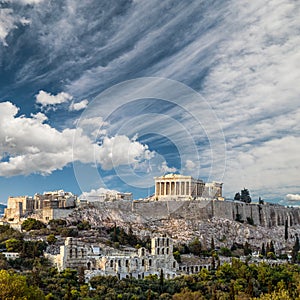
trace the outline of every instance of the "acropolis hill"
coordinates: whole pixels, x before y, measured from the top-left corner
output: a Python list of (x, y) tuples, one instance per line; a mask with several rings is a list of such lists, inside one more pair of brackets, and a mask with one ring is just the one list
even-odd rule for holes
[[(108, 192), (100, 195), (80, 199), (71, 193), (60, 190), (32, 196), (12, 197), (8, 198), (8, 206), (5, 212), (4, 221), (18, 227), (28, 217), (38, 219), (46, 223), (52, 219), (65, 219), (69, 225), (85, 220), (89, 222), (93, 228), (110, 228), (116, 226), (122, 227), (126, 230), (132, 229), (134, 233), (141, 238), (164, 234), (180, 242), (188, 241), (198, 237), (203, 245), (209, 245), (211, 237), (216, 239), (216, 245), (229, 248), (235, 243), (243, 244), (247, 241), (254, 249), (260, 248), (262, 244), (272, 240), (279, 252), (291, 249), (300, 226), (300, 209), (268, 203), (246, 203), (239, 201), (230, 201), (222, 198), (222, 184), (217, 182), (205, 183), (201, 180), (196, 180), (190, 176), (171, 174), (155, 178), (155, 195), (146, 199), (132, 200), (132, 193)], [(285, 241), (284, 234), (286, 222), (289, 228), (289, 238)], [(95, 239), (93, 232), (91, 238)]]
[(153, 201), (145, 200), (134, 201), (132, 202), (122, 200), (112, 202), (93, 202), (89, 207), (95, 207), (99, 212), (101, 218), (124, 222), (125, 223), (139, 223), (158, 222), (162, 220), (179, 220), (183, 219), (193, 222), (208, 220), (215, 218), (221, 218), (234, 221), (238, 219), (241, 222), (247, 223), (251, 219), (254, 225), (259, 225), (264, 227), (283, 226), (287, 219), (290, 226), (300, 224), (300, 208), (288, 208), (280, 205), (270, 204), (248, 204), (240, 202), (212, 200), (192, 200), (188, 201), (182, 200)]
[(108, 218), (116, 221), (121, 220), (126, 223), (144, 223), (169, 219), (178, 220), (183, 219), (192, 221), (207, 220), (214, 218), (220, 218), (259, 225), (265, 227), (282, 226), (288, 221), (289, 226), (300, 225), (300, 209), (291, 207), (289, 208), (279, 205), (269, 203), (261, 204), (253, 204), (236, 201), (226, 201), (222, 196), (222, 183), (213, 182), (211, 183), (205, 183), (201, 180), (186, 176), (175, 174), (170, 174), (155, 178), (155, 194), (150, 198), (139, 200), (132, 200), (132, 193), (126, 193), (108, 194), (95, 196), (90, 199), (79, 199), (71, 193), (62, 191), (46, 192), (43, 195), (37, 194), (32, 197), (25, 196), (21, 197), (10, 197), (8, 200), (8, 206), (5, 212), (5, 219), (14, 222), (18, 222), (27, 217), (34, 217), (47, 223), (51, 219), (62, 218), (66, 217), (72, 213), (74, 209), (86, 207), (96, 207), (97, 211), (104, 219)]

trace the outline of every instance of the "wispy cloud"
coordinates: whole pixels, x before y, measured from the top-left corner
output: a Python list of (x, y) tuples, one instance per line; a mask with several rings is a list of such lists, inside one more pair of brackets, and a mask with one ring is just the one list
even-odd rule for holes
[(216, 62), (205, 80), (204, 91), (206, 98), (210, 100), (223, 125), (227, 143), (227, 164), (225, 180), (227, 191), (233, 192), (234, 187), (239, 188), (245, 186), (252, 188), (255, 194), (275, 197), (282, 194), (282, 187), (287, 191), (298, 185), (295, 179), (300, 168), (297, 156), (299, 149), (299, 86), (300, 74), (299, 55), (300, 39), (297, 33), (300, 29), (300, 23), (296, 15), (300, 8), (299, 4), (295, 2), (276, 0), (270, 0), (263, 6), (258, 0), (247, 4), (239, 2), (232, 6), (226, 19), (227, 27), (226, 38), (219, 44), (216, 54)]
[[(224, 190), (230, 195), (246, 186), (256, 195), (267, 197), (283, 197), (288, 193), (297, 194), (299, 184), (296, 180), (300, 165), (297, 155), (299, 150), (300, 112), (299, 102), (300, 62), (300, 23), (299, 19), (300, 7), (298, 1), (276, 0), (243, 2), (236, 0), (205, 2), (194, 1), (187, 3), (180, 1), (114, 1), (100, 3), (94, 0), (88, 3), (67, 1), (63, 7), (57, 2), (51, 2), (46, 5), (22, 5), (39, 1), (24, 0), (4, 11), (0, 17), (0, 40), (7, 45), (1, 48), (3, 78), (8, 78), (4, 88), (12, 91), (16, 87), (32, 86), (35, 90), (29, 93), (34, 94), (48, 85), (73, 96), (75, 100), (69, 105), (70, 115), (91, 105), (90, 99), (108, 87), (128, 79), (146, 76), (168, 77), (187, 84), (202, 94), (217, 116), (225, 135), (227, 160), (224, 181)], [(208, 177), (212, 163), (220, 161), (223, 153), (214, 149), (216, 121), (210, 122), (202, 103), (194, 99), (183, 99), (178, 105), (158, 104), (155, 109), (154, 101), (137, 101), (127, 107), (122, 107), (121, 95), (117, 95), (116, 108), (109, 120), (103, 118), (110, 102), (105, 103), (89, 119), (98, 118), (100, 127), (103, 122), (107, 125), (97, 133), (98, 126), (82, 125), (83, 135), (93, 138), (105, 135), (112, 137), (118, 135), (126, 137), (125, 145), (137, 132), (141, 140), (145, 138), (150, 151), (162, 149), (166, 140), (177, 147), (181, 157), (181, 167), (192, 171), (194, 164), (201, 167), (201, 176)], [(70, 102), (72, 98), (53, 98), (59, 95), (44, 94), (44, 103), (60, 101)], [(22, 18), (31, 24), (21, 33), (14, 30)], [(22, 48), (35, 49), (34, 55), (23, 52), (23, 57), (19, 57)], [(164, 161), (161, 156), (154, 164), (159, 167)], [(200, 123), (192, 115), (201, 116)], [(144, 86), (144, 91), (151, 91), (151, 87)], [(171, 95), (177, 99), (175, 90)], [(88, 98), (89, 103), (80, 100)], [(223, 173), (217, 168), (216, 173)], [(175, 152), (168, 157), (176, 156)], [(104, 161), (104, 165), (112, 163)], [(66, 126), (66, 131), (72, 129)], [(8, 39), (8, 33), (12, 43)]]

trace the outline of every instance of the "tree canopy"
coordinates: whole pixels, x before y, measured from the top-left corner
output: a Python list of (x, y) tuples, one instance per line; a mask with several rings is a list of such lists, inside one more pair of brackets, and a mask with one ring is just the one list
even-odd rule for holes
[(251, 203), (252, 199), (251, 198), (250, 193), (248, 189), (244, 188), (245, 189), (241, 190), (241, 193), (237, 192), (234, 197), (234, 200), (237, 201), (241, 201), (247, 203)]

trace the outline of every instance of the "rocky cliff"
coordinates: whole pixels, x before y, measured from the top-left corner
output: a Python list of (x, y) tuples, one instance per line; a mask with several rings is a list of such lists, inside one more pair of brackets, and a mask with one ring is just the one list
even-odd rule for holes
[(300, 209), (291, 207), (289, 208), (279, 205), (266, 203), (261, 205), (255, 204), (248, 204), (240, 202), (226, 201), (219, 201), (215, 200), (211, 201), (136, 201), (132, 202), (119, 200), (114, 202), (97, 202), (93, 204), (95, 208), (99, 209), (104, 214), (102, 218), (108, 217), (126, 222), (143, 223), (151, 221), (156, 221), (168, 219), (203, 220), (208, 220), (214, 217), (227, 219), (235, 221), (246, 222), (265, 227), (271, 227), (284, 225), (287, 219), (290, 226), (300, 224)]
[[(70, 221), (75, 220), (88, 220), (93, 226), (113, 226), (115, 225), (127, 228), (131, 227), (138, 236), (150, 236), (164, 233), (180, 241), (187, 241), (197, 236), (201, 241), (204, 246), (209, 244), (212, 237), (216, 240), (216, 245), (223, 247), (231, 247), (234, 242), (244, 244), (246, 241), (255, 248), (259, 249), (263, 243), (273, 240), (278, 251), (290, 249), (295, 241), (295, 234), (299, 233), (300, 225), (300, 210), (296, 208), (287, 208), (279, 205), (267, 204), (261, 205), (236, 202), (222, 201), (136, 201), (133, 202), (125, 201), (116, 201), (114, 202), (99, 202), (89, 206), (76, 209), (70, 217)], [(284, 238), (284, 226), (285, 220), (288, 220), (289, 228), (289, 237), (287, 241)]]

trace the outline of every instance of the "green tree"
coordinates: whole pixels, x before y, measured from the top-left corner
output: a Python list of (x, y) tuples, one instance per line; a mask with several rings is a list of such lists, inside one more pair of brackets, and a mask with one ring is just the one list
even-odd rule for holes
[(173, 253), (174, 259), (179, 263), (181, 263), (181, 256), (179, 251), (178, 250), (174, 252)]
[(8, 269), (9, 267), (9, 265), (5, 257), (1, 252), (0, 254), (0, 270), (3, 269)]
[(198, 238), (195, 238), (194, 240), (190, 242), (188, 246), (190, 250), (191, 253), (195, 255), (200, 256), (201, 252), (201, 244)]
[(250, 225), (254, 225), (254, 221), (252, 217), (247, 217), (247, 223)]
[(295, 263), (297, 262), (298, 258), (298, 253), (300, 249), (300, 246), (298, 234), (296, 234), (296, 238), (295, 243), (292, 250), (292, 262)]
[(26, 277), (24, 276), (9, 272), (5, 270), (0, 270), (0, 299), (11, 300), (22, 299), (26, 300), (27, 299), (45, 299), (43, 292), (39, 288), (35, 286), (28, 286), (26, 281)]
[(80, 222), (76, 225), (78, 230), (87, 230), (91, 229), (91, 226), (89, 222), (84, 220)]
[(76, 228), (62, 228), (60, 231), (61, 236), (64, 237), (77, 237), (78, 235), (78, 229)]
[(48, 224), (51, 230), (52, 231), (53, 231), (58, 234), (59, 234), (62, 229), (66, 227), (67, 223), (66, 220), (60, 219), (53, 219), (51, 220), (50, 220)]
[(14, 238), (10, 239), (5, 242), (7, 251), (10, 252), (19, 252), (21, 251), (23, 246), (23, 242), (22, 240), (18, 240)]
[(215, 249), (215, 244), (213, 236), (211, 239), (211, 251), (214, 251)]
[(220, 250), (220, 255), (230, 257), (232, 256), (232, 253), (230, 249), (226, 247), (221, 247)]
[(27, 231), (34, 230), (38, 230), (46, 227), (46, 225), (42, 222), (38, 220), (32, 218), (28, 218), (22, 223), (21, 228), (23, 230)]
[(244, 247), (244, 255), (247, 255), (245, 256), (250, 255), (251, 255), (252, 251), (248, 242), (245, 242)]
[(274, 253), (275, 255), (275, 249), (273, 241), (271, 239), (270, 246), (270, 252)]
[(276, 254), (275, 256), (274, 252), (268, 252), (266, 256), (267, 256), (268, 259), (272, 259), (275, 260), (276, 258)]
[(47, 236), (47, 240), (48, 244), (53, 245), (51, 244), (56, 244), (54, 243), (58, 240), (57, 239), (54, 234), (51, 234)]
[(287, 242), (288, 238), (288, 221), (286, 218), (285, 223), (285, 239)]
[(42, 241), (24, 241), (22, 245), (22, 248), (20, 252), (20, 256), (23, 258), (29, 258), (34, 259), (34, 258), (42, 256), (43, 252), (46, 248), (47, 246), (46, 242)]
[(241, 200), (241, 196), (239, 192), (237, 192), (234, 197), (235, 202), (236, 201), (240, 201)]
[(196, 300), (204, 300), (206, 299), (202, 294), (200, 291), (192, 291), (187, 288), (184, 288), (183, 290), (178, 293), (174, 294), (175, 295), (171, 298), (174, 300), (191, 300), (189, 299)]
[(248, 189), (244, 188), (245, 189), (241, 190), (241, 201), (247, 203), (251, 203), (251, 199), (250, 194)]
[(266, 244), (262, 243), (261, 254), (263, 256), (267, 255), (266, 254), (265, 245)]

